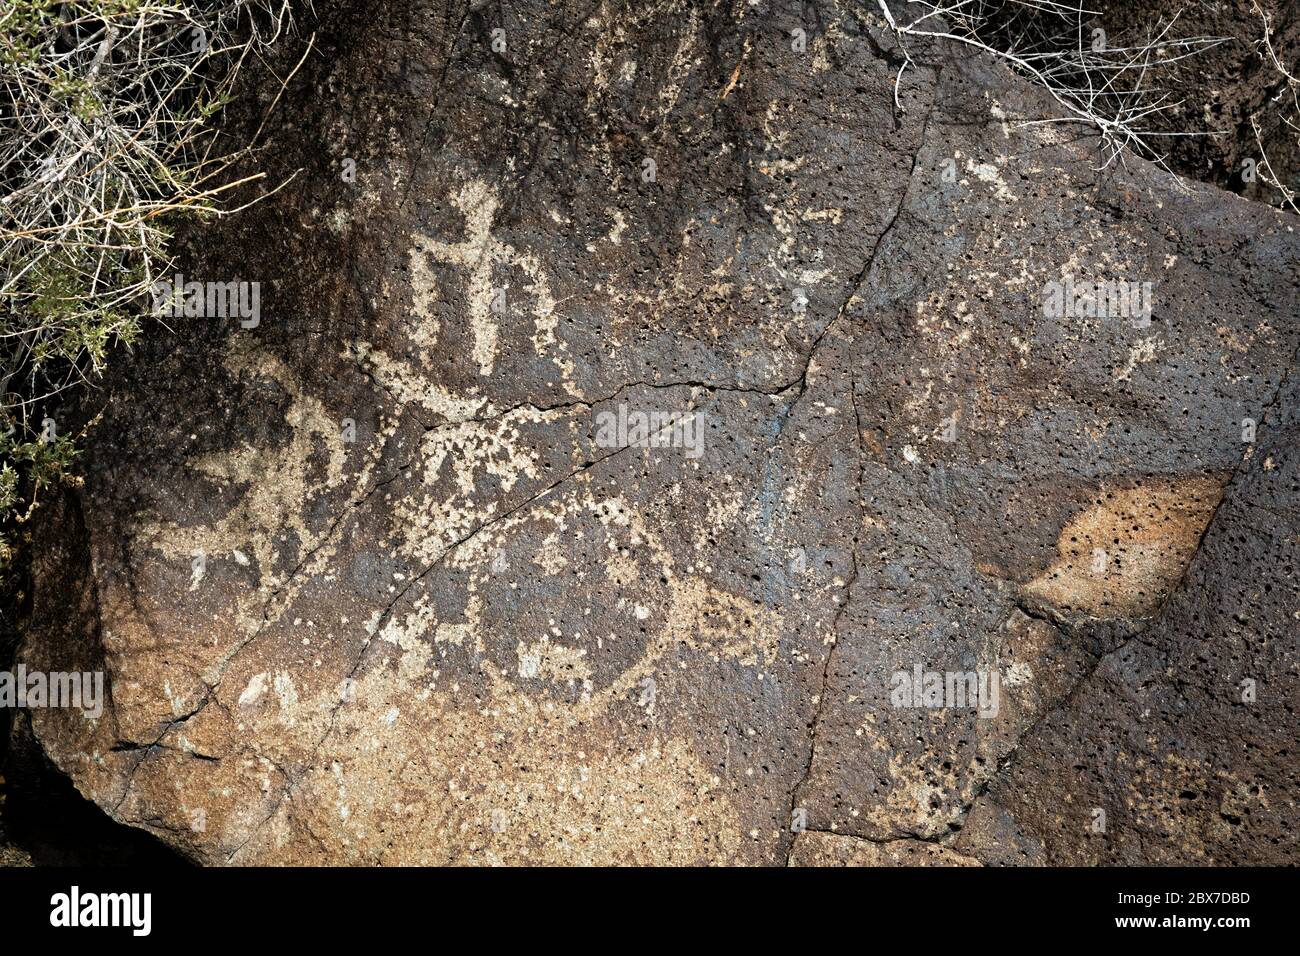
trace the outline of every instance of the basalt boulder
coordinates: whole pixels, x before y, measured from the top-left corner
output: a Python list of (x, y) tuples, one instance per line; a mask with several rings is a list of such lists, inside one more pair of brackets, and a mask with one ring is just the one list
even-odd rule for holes
[[(185, 282), (258, 282), (258, 314), (172, 318), (127, 358), (97, 399), (80, 488), (42, 513), (32, 613), (20, 657), (30, 669), (105, 671), (111, 698), (98, 720), (60, 709), (32, 710), (31, 730), (46, 754), (96, 805), (204, 863), (860, 863), (1295, 862), (1296, 519), (1294, 363), (1300, 340), (1300, 220), (1130, 157), (1109, 164), (1090, 128), (1062, 122), (1052, 97), (982, 53), (911, 41), (911, 67), (872, 3), (446, 4), (423, 2), (338, 4), (269, 121), (261, 154), (265, 199), (191, 237), (182, 264)], [(940, 676), (941, 697), (900, 693), (915, 674)], [(977, 675), (973, 700), (951, 700), (952, 675)]]

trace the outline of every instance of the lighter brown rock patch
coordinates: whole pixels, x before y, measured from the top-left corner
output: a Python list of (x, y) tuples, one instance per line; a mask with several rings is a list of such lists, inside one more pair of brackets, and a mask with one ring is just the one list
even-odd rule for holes
[(1022, 587), (1023, 593), (1063, 613), (1082, 613), (1095, 617), (1145, 617), (1153, 613), (1180, 580), (1224, 492), (1225, 476), (1199, 475), (1151, 478), (1127, 487), (1102, 487), (1092, 505), (1068, 520), (1057, 541), (1058, 557), (1044, 573)]

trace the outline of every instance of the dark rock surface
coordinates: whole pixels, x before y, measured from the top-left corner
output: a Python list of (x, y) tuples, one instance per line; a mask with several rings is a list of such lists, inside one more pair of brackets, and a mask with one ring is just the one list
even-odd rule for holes
[[(86, 455), (86, 487), (46, 515), (35, 554), (33, 616), (20, 657), (30, 668), (107, 670), (112, 704), (98, 721), (64, 710), (33, 710), (32, 730), (45, 754), (106, 812), (204, 863), (628, 862), (825, 863), (1294, 862), (1297, 596), (1294, 384), (1283, 390), (1300, 342), (1299, 220), (1134, 161), (1103, 169), (1086, 130), (1017, 121), (1053, 115), (1050, 98), (980, 56), (916, 45), (894, 109), (895, 43), (866, 5), (737, 3), (620, 9), (574, 3), (467, 8), (417, 2), (341, 5), (277, 114), (267, 155), (273, 182), (302, 167), (286, 189), (203, 234), (186, 262), (186, 277), (262, 282), (261, 324), (187, 318), (147, 342), (115, 378)], [(893, 706), (891, 678), (914, 669), (996, 675), (997, 713)], [(1066, 280), (1151, 282), (1151, 318), (1044, 315), (1044, 286)], [(700, 447), (609, 447), (597, 426), (620, 409), (701, 415)], [(1245, 677), (1258, 681), (1257, 701), (1234, 704)]]
[[(1292, 375), (1276, 405), (1265, 437), (1242, 466), (1175, 595), (1154, 624), (1103, 658), (1062, 709), (1022, 742), (1014, 763), (988, 794), (990, 810), (1015, 837), (1041, 848), (1050, 860), (1085, 865), (1294, 862), (1298, 838), (1292, 825), (1300, 798), (1296, 682), (1300, 605), (1297, 601), (1297, 547), (1300, 542), (1300, 382)], [(1106, 811), (1105, 832), (1093, 832), (1093, 807)]]

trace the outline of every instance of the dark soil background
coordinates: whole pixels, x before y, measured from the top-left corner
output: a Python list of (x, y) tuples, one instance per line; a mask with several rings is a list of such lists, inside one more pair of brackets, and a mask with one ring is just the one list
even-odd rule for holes
[[(79, 794), (71, 782), (50, 764), (32, 735), (25, 712), (0, 708), (0, 866), (106, 866), (119, 865), (180, 866), (185, 861), (148, 832), (119, 825)], [(10, 669), (21, 635), (20, 624), (28, 610), (22, 585), (28, 570), (23, 569), (0, 597), (4, 612), (0, 619), (0, 669)]]
[(1182, 104), (1156, 119), (1152, 126), (1161, 133), (1212, 132), (1202, 136), (1171, 136), (1162, 140), (1170, 168), (1183, 175), (1213, 184), (1251, 199), (1278, 205), (1281, 199), (1276, 190), (1259, 181), (1242, 181), (1243, 162), (1248, 159), (1260, 160), (1260, 149), (1250, 121), (1253, 114), (1259, 123), (1263, 148), (1275, 172), (1294, 190), (1300, 189), (1300, 136), (1283, 119), (1300, 124), (1300, 116), (1288, 116), (1289, 95), (1282, 98), (1284, 80), (1257, 44), (1264, 34), (1260, 10), (1271, 19), (1274, 48), (1282, 61), (1295, 71), (1300, 58), (1300, 0), (1231, 0), (1227, 2), (1179, 2), (1175, 0), (1104, 0), (1097, 23), (1105, 27), (1111, 46), (1130, 46), (1141, 43), (1156, 22), (1178, 16), (1169, 37), (1214, 36), (1228, 41), (1163, 70), (1154, 84), (1173, 93)]

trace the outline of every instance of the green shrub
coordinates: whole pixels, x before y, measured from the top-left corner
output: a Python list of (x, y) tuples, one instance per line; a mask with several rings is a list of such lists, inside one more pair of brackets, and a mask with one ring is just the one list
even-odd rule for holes
[(0, 577), (15, 558), (15, 535), (47, 489), (69, 478), (76, 446), (53, 422), (67, 390), (99, 378), (115, 347), (133, 343), (141, 332), (153, 280), (172, 271), (170, 223), (183, 216), (219, 215), (224, 173), (238, 155), (213, 156), (212, 135), (244, 57), (276, 41), (290, 24), (290, 0), (216, 0), (172, 3), (142, 0), (9, 0), (0, 7), (0, 263), (0, 533)]

